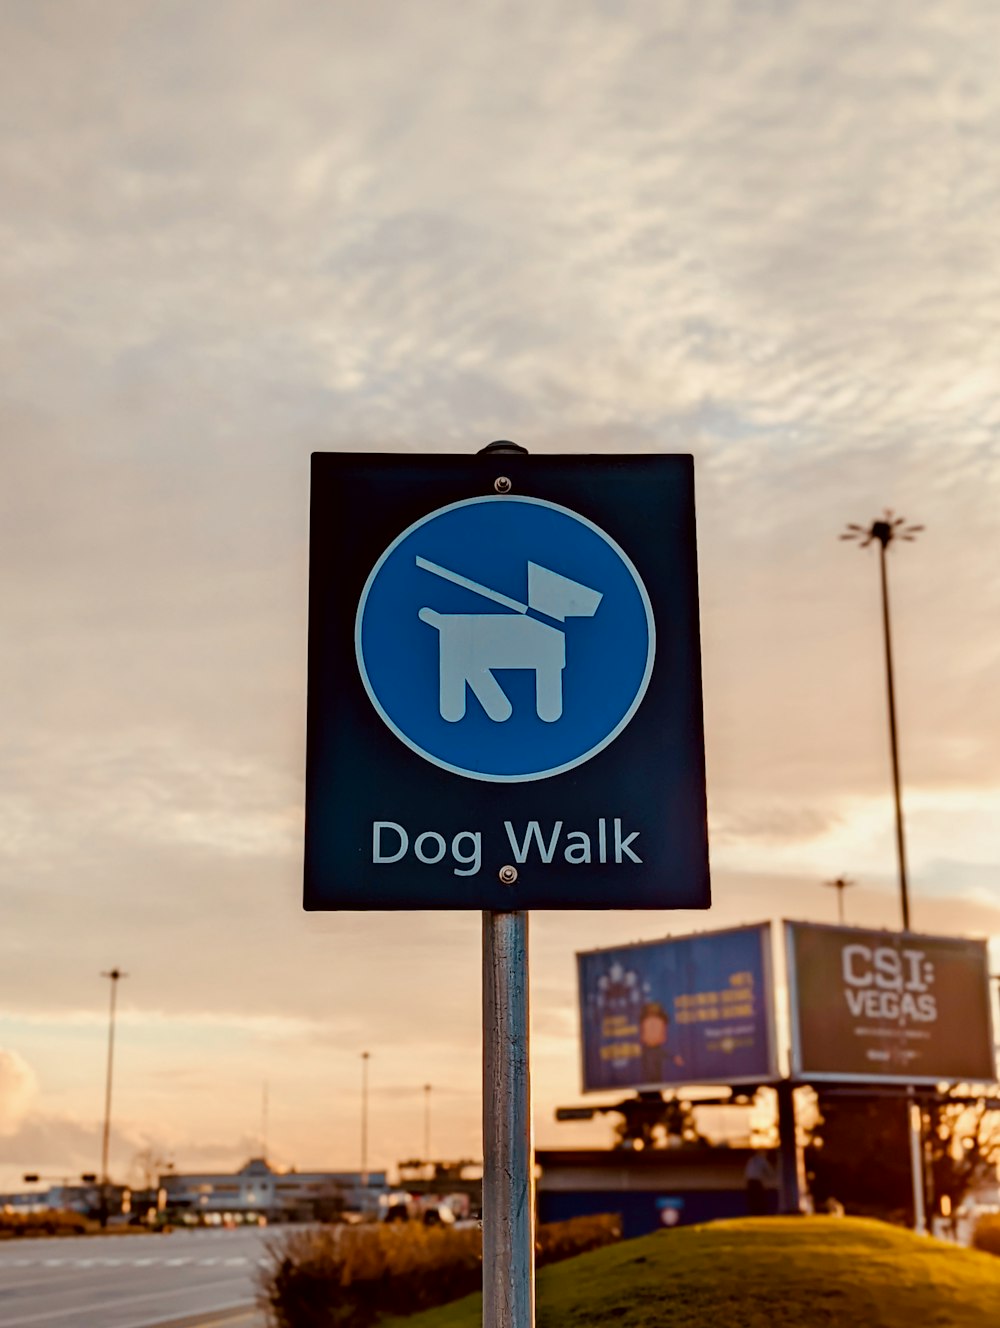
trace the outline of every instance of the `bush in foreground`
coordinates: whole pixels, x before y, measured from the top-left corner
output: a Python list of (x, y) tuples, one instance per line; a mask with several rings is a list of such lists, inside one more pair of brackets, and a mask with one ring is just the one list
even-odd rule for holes
[[(393, 1224), (296, 1231), (276, 1239), (268, 1248), (269, 1260), (259, 1279), (258, 1302), (278, 1328), (370, 1328), (381, 1315), (404, 1315), (446, 1304), (480, 1289), (482, 1276), (481, 1233), (478, 1228), (456, 1230), (412, 1224)], [(620, 1240), (620, 1220), (615, 1216), (596, 1216), (540, 1226), (536, 1243), (536, 1260), (540, 1267)]]
[(72, 1235), (82, 1235), (95, 1230), (97, 1224), (77, 1212), (64, 1210), (53, 1210), (33, 1213), (0, 1213), (0, 1238)]

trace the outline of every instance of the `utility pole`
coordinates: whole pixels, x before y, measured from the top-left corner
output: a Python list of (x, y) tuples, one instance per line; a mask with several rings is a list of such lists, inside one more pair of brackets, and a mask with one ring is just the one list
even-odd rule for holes
[(825, 881), (821, 883), (825, 886), (836, 889), (837, 893), (838, 909), (838, 923), (842, 926), (845, 920), (844, 915), (844, 905), (843, 896), (846, 889), (857, 883), (844, 877), (839, 877), (832, 881)]
[(109, 1180), (108, 1169), (113, 1071), (113, 1064), (117, 987), (119, 980), (129, 975), (115, 968), (109, 971), (102, 972), (101, 976), (109, 979), (111, 983), (110, 996), (109, 1029), (106, 1075), (105, 1104), (102, 1144), (100, 1207), (100, 1223), (103, 1228), (107, 1226), (109, 1211)]

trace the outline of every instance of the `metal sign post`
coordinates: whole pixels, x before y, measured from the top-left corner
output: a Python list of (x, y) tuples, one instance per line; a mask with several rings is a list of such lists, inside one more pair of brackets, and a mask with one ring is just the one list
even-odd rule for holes
[[(535, 1318), (534, 1230), (535, 1226), (533, 1129), (530, 1084), (530, 1034), (527, 911), (503, 912), (484, 910), (482, 924), (483, 955), (482, 986), (483, 1049), (483, 1328), (534, 1328)], [(502, 453), (525, 452), (514, 444), (502, 442), (483, 450)]]
[(527, 456), (521, 446), (494, 443), (474, 457), (320, 453), (313, 457), (310, 541), (309, 683), (304, 900), (307, 909), (475, 909), (483, 913), (484, 1328), (532, 1328), (534, 1321), (534, 1179), (529, 1077), (527, 910), (534, 908), (707, 908), (710, 904), (699, 644), (693, 460), (688, 456)]
[(483, 912), (483, 1328), (531, 1328), (534, 1323), (534, 1173), (529, 1053), (528, 912)]

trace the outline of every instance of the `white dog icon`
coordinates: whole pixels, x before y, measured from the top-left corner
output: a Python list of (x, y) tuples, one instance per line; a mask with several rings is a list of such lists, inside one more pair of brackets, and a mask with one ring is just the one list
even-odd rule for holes
[(417, 616), (439, 632), (439, 713), (444, 720), (457, 723), (466, 715), (467, 688), (471, 690), (492, 722), (504, 722), (512, 716), (512, 704), (493, 674), (494, 669), (528, 669), (535, 673), (536, 715), (545, 722), (556, 722), (563, 713), (562, 679), (566, 658), (564, 631), (527, 615), (529, 609), (561, 622), (568, 617), (593, 617), (604, 595), (529, 561), (528, 566), (528, 604), (522, 603), (418, 556), (415, 563), (421, 568), (503, 606), (511, 613), (443, 614), (425, 606)]

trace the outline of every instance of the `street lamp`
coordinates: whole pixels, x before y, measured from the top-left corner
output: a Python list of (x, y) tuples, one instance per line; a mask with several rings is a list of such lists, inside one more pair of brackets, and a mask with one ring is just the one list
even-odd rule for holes
[(368, 1114), (368, 1064), (371, 1054), (366, 1050), (361, 1053), (362, 1065), (361, 1137), (361, 1186), (366, 1189), (368, 1185), (367, 1154)]
[(839, 539), (859, 542), (863, 549), (877, 541), (879, 545), (884, 636), (885, 648), (892, 771), (896, 818), (896, 836), (903, 929), (908, 932), (910, 925), (907, 871), (901, 799), (894, 687), (886, 565), (886, 551), (889, 545), (897, 540), (912, 542), (924, 527), (920, 525), (908, 525), (903, 517), (896, 517), (887, 509), (882, 518), (876, 520), (867, 528), (850, 523)]
[(431, 1159), (430, 1152), (430, 1110), (431, 1094), (432, 1088), (431, 1084), (425, 1084), (423, 1088), (424, 1094), (424, 1160), (429, 1164)]
[[(897, 540), (912, 542), (924, 527), (920, 525), (908, 525), (903, 517), (896, 517), (891, 510), (886, 509), (882, 518), (876, 520), (867, 528), (849, 523), (839, 539), (859, 542), (863, 549), (878, 541), (885, 652), (892, 770), (896, 820), (897, 853), (903, 930), (909, 932), (910, 922), (907, 871), (899, 771), (898, 747), (886, 564), (886, 552), (889, 545)], [(922, 1113), (914, 1100), (912, 1086), (908, 1091), (911, 1166), (914, 1212), (914, 1228), (919, 1234), (926, 1231), (924, 1183), (924, 1155)]]
[(108, 1165), (110, 1130), (114, 1042), (117, 987), (119, 980), (129, 975), (115, 968), (110, 971), (102, 972), (101, 976), (109, 979), (111, 984), (105, 1102), (102, 1148), (100, 1212), (100, 1225), (106, 1228), (108, 1219), (108, 1188), (109, 1184)]
[(857, 883), (844, 877), (839, 877), (834, 880), (821, 882), (825, 886), (836, 889), (837, 893), (838, 909), (838, 924), (844, 924), (844, 905), (843, 896), (846, 889)]

